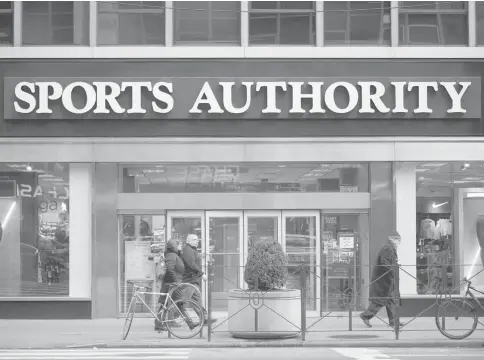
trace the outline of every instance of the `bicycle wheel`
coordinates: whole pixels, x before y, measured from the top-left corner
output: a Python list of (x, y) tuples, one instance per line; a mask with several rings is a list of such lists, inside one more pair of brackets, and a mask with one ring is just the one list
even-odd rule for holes
[(132, 323), (136, 307), (137, 299), (134, 295), (133, 297), (128, 308), (124, 326), (123, 331), (123, 339), (124, 341), (127, 337), (129, 333)]
[(192, 300), (182, 301), (184, 300), (173, 301), (166, 311), (163, 317), (163, 321), (166, 325), (169, 332), (175, 337), (181, 339), (188, 339), (193, 337), (200, 333), (201, 330), (204, 325), (204, 315), (201, 306), (196, 302)]
[(461, 340), (466, 338), (472, 334), (476, 328), (478, 321), (475, 307), (467, 299), (447, 299), (438, 308), (435, 320), (438, 330), (445, 336), (450, 339), (457, 340)]

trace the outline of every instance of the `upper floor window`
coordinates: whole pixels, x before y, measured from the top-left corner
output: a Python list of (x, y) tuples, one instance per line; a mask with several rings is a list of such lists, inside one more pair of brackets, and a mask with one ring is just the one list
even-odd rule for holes
[(324, 45), (390, 45), (391, 34), (390, 21), (390, 2), (364, 1), (332, 1), (324, 3)]
[(165, 45), (165, 2), (161, 1), (130, 1), (108, 2), (99, 1), (98, 4), (98, 45)]
[(22, 4), (22, 41), (23, 45), (89, 45), (89, 2), (77, 1), (24, 1)]
[(315, 2), (309, 1), (250, 1), (249, 26), (249, 45), (315, 45), (316, 32), (315, 19)]
[(476, 1), (476, 32), (477, 30), (476, 39), (477, 45), (484, 45), (484, 2), (480, 1)]
[(205, 43), (224, 45), (240, 45), (240, 2), (230, 1), (189, 1), (185, 2), (174, 2), (174, 43), (178, 45), (198, 43)]
[(468, 45), (468, 28), (467, 3), (462, 1), (402, 1), (399, 5), (399, 31), (400, 45)]
[(13, 2), (7, 1), (3, 2), (0, 2), (0, 45), (11, 44), (13, 43)]

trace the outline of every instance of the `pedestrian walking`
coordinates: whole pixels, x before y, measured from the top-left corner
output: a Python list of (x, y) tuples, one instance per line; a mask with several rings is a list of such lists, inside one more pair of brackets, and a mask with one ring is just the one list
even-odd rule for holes
[[(360, 317), (367, 327), (372, 327), (370, 321), (378, 312), (382, 307), (386, 307), (390, 327), (395, 327), (395, 298), (400, 300), (400, 292), (396, 285), (396, 279), (399, 278), (399, 272), (397, 250), (401, 242), (401, 238), (399, 232), (394, 232), (388, 238), (388, 242), (384, 244), (379, 253), (377, 258), (377, 262), (372, 274), (372, 282), (370, 286), (370, 304), (366, 311), (360, 314)], [(399, 327), (404, 326), (400, 322)]]
[[(197, 235), (193, 234), (189, 234), (186, 239), (186, 243), (183, 248), (182, 255), (185, 267), (185, 271), (183, 275), (183, 283), (189, 283), (197, 287), (200, 292), (193, 292), (190, 296), (190, 298), (199, 304), (202, 309), (206, 325), (208, 322), (208, 315), (206, 309), (202, 306), (201, 299), (201, 293), (202, 289), (201, 285), (202, 279), (206, 281), (206, 277), (202, 269), (202, 257), (197, 248), (199, 243), (199, 239)], [(212, 319), (213, 323), (216, 320)]]

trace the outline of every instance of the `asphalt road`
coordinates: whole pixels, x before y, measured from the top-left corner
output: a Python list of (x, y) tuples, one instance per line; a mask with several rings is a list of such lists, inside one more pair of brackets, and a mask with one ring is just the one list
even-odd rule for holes
[(75, 359), (108, 360), (148, 359), (153, 360), (203, 360), (207, 359), (254, 360), (265, 359), (291, 360), (295, 359), (302, 360), (384, 360), (438, 360), (442, 359), (449, 360), (480, 360), (484, 358), (484, 349), (428, 348), (393, 348), (379, 349), (357, 348), (250, 348), (243, 349), (238, 348), (229, 348), (225, 349), (88, 349), (66, 350), (0, 350), (0, 360), (7, 359), (11, 360), (30, 359), (71, 360)]

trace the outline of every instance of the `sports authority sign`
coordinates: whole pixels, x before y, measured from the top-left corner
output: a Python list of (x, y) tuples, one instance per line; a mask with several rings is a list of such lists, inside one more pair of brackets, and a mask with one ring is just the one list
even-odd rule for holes
[(125, 118), (170, 119), (225, 118), (333, 118), (337, 117), (348, 118), (481, 118), (481, 81), (479, 77), (463, 78), (382, 78), (376, 79), (350, 78), (186, 78), (177, 77), (160, 79), (146, 78), (5, 78), (5, 100), (4, 119), (18, 119)]

